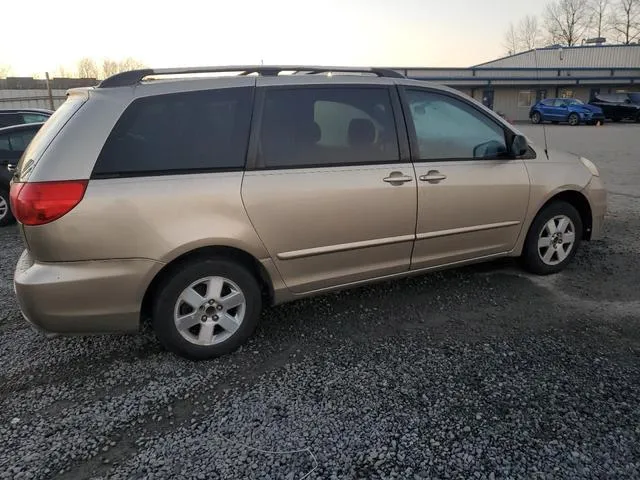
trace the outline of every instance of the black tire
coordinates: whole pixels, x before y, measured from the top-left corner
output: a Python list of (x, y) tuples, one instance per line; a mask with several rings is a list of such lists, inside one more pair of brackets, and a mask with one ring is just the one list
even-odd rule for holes
[(533, 124), (540, 124), (542, 121), (542, 117), (540, 113), (536, 111), (531, 116), (531, 120)]
[(640, 123), (640, 113), (636, 116), (635, 121), (636, 123)]
[[(166, 349), (183, 357), (195, 360), (201, 360), (218, 357), (230, 353), (246, 342), (254, 332), (258, 322), (262, 306), (262, 299), (260, 287), (254, 275), (245, 267), (239, 263), (222, 258), (204, 258), (195, 259), (186, 263), (171, 271), (160, 285), (154, 296), (152, 325), (160, 342)], [(219, 276), (230, 280), (236, 284), (242, 292), (246, 303), (244, 317), (238, 329), (227, 339), (219, 343), (205, 346), (195, 344), (188, 340), (179, 332), (174, 320), (174, 310), (179, 297), (183, 291), (193, 283), (204, 277)]]
[(10, 199), (8, 191), (4, 189), (0, 189), (0, 228), (14, 223), (15, 219), (10, 208)]
[(572, 126), (578, 126), (580, 123), (580, 117), (575, 113), (571, 113), (568, 117), (568, 123)]
[[(525, 268), (532, 273), (540, 275), (546, 275), (556, 273), (564, 269), (571, 261), (575, 255), (579, 247), (582, 238), (583, 230), (583, 224), (579, 212), (571, 204), (561, 201), (556, 201), (546, 206), (537, 214), (528, 231), (523, 250), (521, 259)], [(573, 222), (575, 239), (572, 247), (565, 259), (554, 265), (549, 265), (543, 261), (538, 245), (538, 240), (546, 224), (553, 218), (562, 215), (567, 217)]]

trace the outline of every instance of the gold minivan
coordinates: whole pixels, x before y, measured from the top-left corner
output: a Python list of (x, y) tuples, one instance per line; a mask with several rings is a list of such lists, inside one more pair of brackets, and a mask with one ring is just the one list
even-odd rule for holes
[(263, 305), (275, 304), (327, 291), (508, 256), (521, 257), (524, 267), (538, 275), (559, 272), (571, 261), (581, 241), (600, 236), (606, 207), (606, 193), (595, 165), (587, 159), (530, 144), (513, 126), (469, 97), (449, 88), (406, 78), (394, 70), (321, 67), (260, 67), (141, 70), (114, 75), (94, 88), (70, 90), (66, 101), (36, 135), (16, 167), (10, 194), (12, 210), (19, 224), (26, 248), (17, 265), (14, 285), (23, 316), (36, 328), (48, 333), (74, 334), (138, 331), (142, 318), (150, 318), (158, 338), (167, 349), (189, 358), (202, 359), (226, 354), (245, 342), (255, 329)]

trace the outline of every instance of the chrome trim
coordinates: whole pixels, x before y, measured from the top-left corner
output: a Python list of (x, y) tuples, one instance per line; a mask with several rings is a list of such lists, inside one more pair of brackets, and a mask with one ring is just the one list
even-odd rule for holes
[(459, 228), (418, 234), (417, 235), (416, 239), (419, 240), (448, 236), (479, 231), (489, 230), (501, 228), (518, 225), (522, 222), (519, 221), (506, 221), (508, 222), (503, 222)]
[(347, 251), (373, 247), (400, 243), (414, 241), (414, 235), (401, 235), (403, 236), (389, 237), (381, 239), (369, 240), (344, 244), (326, 246), (287, 252), (277, 254), (277, 258), (281, 260), (289, 260)]

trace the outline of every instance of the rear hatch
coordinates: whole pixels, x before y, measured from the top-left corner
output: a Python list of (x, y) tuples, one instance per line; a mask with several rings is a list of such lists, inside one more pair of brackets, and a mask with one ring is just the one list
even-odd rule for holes
[[(64, 208), (69, 208), (69, 199), (61, 198), (52, 198), (54, 196), (67, 195), (63, 190), (45, 182), (28, 183), (34, 169), (50, 145), (63, 128), (88, 99), (88, 88), (70, 90), (66, 100), (45, 123), (31, 141), (18, 162), (11, 184), (11, 207), (18, 221), (22, 237), (28, 250), (29, 244), (25, 229), (25, 224), (37, 224), (39, 216), (55, 214), (59, 215)], [(76, 191), (71, 193), (77, 196), (77, 186), (75, 186)]]

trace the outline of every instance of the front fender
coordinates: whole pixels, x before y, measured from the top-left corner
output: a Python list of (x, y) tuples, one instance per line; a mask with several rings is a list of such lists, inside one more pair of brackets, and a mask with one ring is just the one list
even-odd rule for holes
[(591, 180), (592, 175), (575, 156), (559, 152), (549, 151), (551, 160), (539, 159), (524, 162), (530, 178), (530, 193), (529, 204), (520, 235), (513, 251), (513, 255), (520, 255), (526, 236), (535, 217), (542, 208), (553, 198), (563, 192), (569, 191), (581, 193)]

